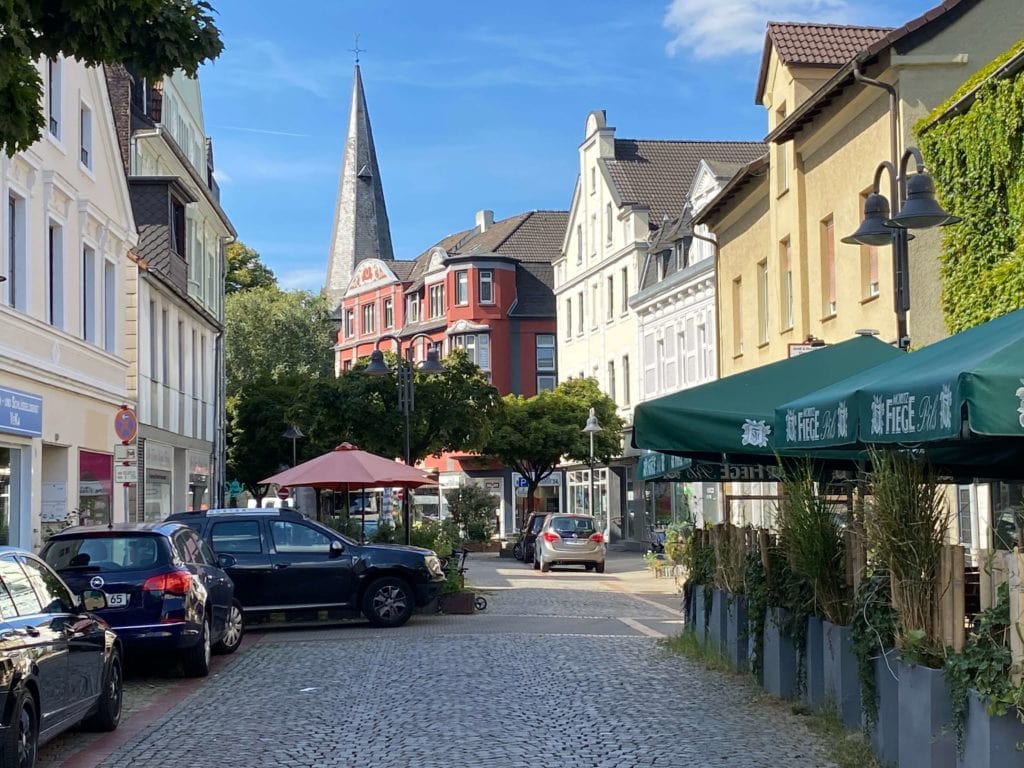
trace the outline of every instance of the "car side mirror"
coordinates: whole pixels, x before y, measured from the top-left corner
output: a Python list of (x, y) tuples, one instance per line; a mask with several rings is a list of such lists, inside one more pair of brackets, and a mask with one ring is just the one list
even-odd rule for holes
[(105, 593), (98, 590), (87, 589), (82, 592), (81, 597), (82, 608), (87, 611), (93, 611), (105, 609), (107, 606), (107, 598)]
[(330, 544), (329, 550), (329, 554), (331, 558), (341, 555), (344, 550), (344, 546), (342, 542), (336, 540), (332, 540)]
[(232, 555), (228, 554), (218, 554), (217, 560), (219, 568), (225, 569), (234, 567), (237, 562), (236, 558)]

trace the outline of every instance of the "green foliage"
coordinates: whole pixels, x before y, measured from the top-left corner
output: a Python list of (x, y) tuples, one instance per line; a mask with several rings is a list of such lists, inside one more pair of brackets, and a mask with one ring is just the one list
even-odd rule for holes
[(874, 552), (875, 561), (892, 573), (893, 605), (899, 615), (895, 636), (896, 645), (914, 662), (930, 666), (940, 666), (943, 658), (942, 646), (935, 623), (936, 580), (950, 515), (934, 471), (927, 463), (904, 451), (894, 450), (871, 450), (871, 469), (873, 502), (866, 507), (865, 524), (868, 550)]
[(664, 549), (667, 556), (674, 564), (681, 564), (685, 561), (687, 543), (692, 540), (693, 525), (689, 523), (674, 523), (666, 526)]
[(854, 597), (853, 609), (850, 625), (853, 652), (857, 660), (862, 710), (869, 731), (877, 722), (878, 710), (878, 693), (875, 679), (873, 660), (894, 647), (897, 616), (892, 608), (890, 589), (890, 573), (882, 569), (875, 569), (862, 580)]
[(948, 648), (944, 668), (953, 708), (953, 724), (957, 739), (958, 749), (962, 751), (970, 691), (975, 689), (987, 702), (988, 715), (1001, 716), (1013, 711), (1024, 724), (1024, 685), (1013, 685), (1011, 678), (1013, 661), (1009, 645), (1010, 619), (1010, 605), (1008, 588), (1005, 583), (1000, 585), (996, 603), (977, 616), (974, 630), (970, 632), (963, 651), (959, 654)]
[(844, 625), (848, 623), (850, 614), (850, 595), (845, 579), (843, 532), (840, 523), (843, 511), (836, 504), (819, 495), (811, 463), (806, 462), (782, 468), (782, 499), (779, 506), (778, 522), (779, 538), (793, 575), (809, 586), (812, 597), (812, 611), (835, 624)]
[(225, 293), (229, 295), (241, 291), (256, 288), (277, 288), (277, 282), (273, 272), (261, 262), (259, 253), (243, 243), (237, 241), (228, 244), (225, 249), (225, 255), (227, 263), (227, 269), (225, 277)]
[(448, 503), (452, 521), (465, 531), (468, 539), (475, 542), (488, 541), (493, 533), (496, 519), (495, 510), (500, 506), (501, 500), (478, 484), (470, 483), (444, 492)]
[(520, 473), (528, 482), (526, 512), (533, 510), (535, 492), (541, 481), (550, 475), (565, 456), (574, 461), (587, 462), (590, 457), (589, 436), (582, 432), (592, 406), (603, 431), (594, 436), (594, 454), (596, 463), (606, 463), (621, 452), (623, 421), (618, 415), (615, 403), (599, 389), (594, 379), (571, 379), (558, 385), (555, 390), (543, 392), (531, 398), (513, 395), (505, 396), (496, 412), (492, 431), (482, 451)]
[(873, 751), (871, 745), (862, 734), (851, 733), (847, 731), (836, 708), (832, 705), (808, 716), (806, 721), (810, 729), (821, 736), (825, 744), (829, 761), (828, 765), (837, 768), (882, 768)]
[(201, 63), (216, 58), (224, 48), (209, 3), (200, 0), (5, 0), (0, 5), (0, 145), (8, 156), (27, 148), (40, 138), (45, 125), (42, 83), (34, 62), (42, 56), (53, 58), (61, 54), (90, 66), (124, 63), (142, 75), (153, 78), (182, 70), (189, 76), (195, 76)]
[(670, 652), (703, 664), (708, 669), (731, 673), (733, 669), (728, 659), (706, 641), (703, 645), (693, 631), (685, 631), (677, 635), (663, 639), (659, 641), (663, 648)]
[(274, 287), (264, 287), (230, 294), (225, 301), (225, 367), (227, 395), (231, 396), (242, 390), (288, 379), (294, 380), (332, 377), (334, 368), (331, 347), (336, 339), (324, 298), (302, 291), (281, 291)]
[(283, 465), (291, 464), (291, 443), (280, 436), (288, 426), (287, 411), (293, 400), (297, 384), (289, 382), (267, 384), (242, 391), (228, 397), (226, 405), (227, 439), (227, 461), (230, 475), (237, 479), (256, 499), (262, 499), (269, 490), (258, 482), (275, 473)]
[(389, 521), (379, 522), (376, 529), (371, 535), (369, 539), (372, 543), (387, 544), (393, 544), (398, 543), (395, 526)]
[(764, 652), (764, 628), (768, 605), (768, 589), (767, 580), (760, 553), (756, 548), (747, 553), (744, 576), (744, 588), (746, 599), (746, 609), (748, 625), (748, 635), (752, 647), (751, 664), (751, 671), (755, 679), (761, 680), (763, 674)]
[[(1024, 306), (1024, 165), (1024, 76), (1019, 74), (985, 82), (977, 92), (973, 105), (965, 112), (934, 123), (943, 113), (938, 110), (918, 124), (920, 145), (939, 192), (940, 203), (949, 211), (964, 218), (962, 222), (943, 231), (943, 248), (941, 256), (942, 304), (948, 329), (955, 333)], [(1001, 65), (995, 61), (986, 71), (978, 73), (960, 93), (970, 90)], [(1023, 48), (1019, 43), (1000, 59), (1006, 60)]]

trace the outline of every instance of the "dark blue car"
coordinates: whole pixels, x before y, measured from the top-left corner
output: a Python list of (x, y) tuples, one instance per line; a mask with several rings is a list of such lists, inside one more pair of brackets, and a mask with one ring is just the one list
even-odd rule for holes
[(77, 593), (89, 589), (105, 592), (107, 607), (96, 612), (114, 629), (127, 652), (141, 651), (147, 654), (169, 653), (181, 659), (187, 676), (205, 676), (209, 672), (211, 651), (230, 653), (239, 648), (243, 633), (242, 607), (234, 597), (234, 585), (222, 568), (235, 564), (230, 555), (218, 557), (194, 531), (178, 522), (153, 523), (71, 527), (51, 537), (39, 554)]

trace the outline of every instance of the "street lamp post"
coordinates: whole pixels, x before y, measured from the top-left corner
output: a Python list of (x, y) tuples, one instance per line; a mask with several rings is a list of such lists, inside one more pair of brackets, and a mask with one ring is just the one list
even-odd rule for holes
[[(585, 427), (581, 430), (589, 435), (589, 459), (590, 463), (589, 484), (589, 511), (591, 515), (595, 515), (595, 488), (594, 465), (594, 440), (595, 434), (600, 433), (602, 429), (595, 414), (595, 410), (592, 406), (589, 410), (589, 415)], [(610, 510), (606, 511), (605, 532), (605, 540), (609, 542), (610, 536)]]
[[(413, 345), (417, 339), (424, 338), (433, 343), (433, 339), (426, 334), (417, 334), (409, 339), (409, 344), (403, 355), (402, 341), (397, 335), (385, 334), (378, 338), (365, 371), (369, 375), (385, 375), (393, 372), (384, 361), (383, 354), (379, 347), (382, 341), (393, 341), (398, 351), (398, 359), (395, 372), (397, 379), (399, 409), (403, 416), (404, 426), (404, 448), (403, 457), (406, 465), (411, 467), (411, 414), (414, 409), (414, 370)], [(417, 367), (423, 372), (429, 374), (443, 372), (436, 349), (429, 349), (425, 360)], [(407, 488), (403, 498), (402, 513), (405, 545), (409, 545), (411, 541), (411, 530), (409, 489)]]
[[(876, 168), (872, 190), (865, 200), (863, 221), (855, 232), (841, 240), (845, 243), (874, 246), (893, 245), (894, 305), (897, 321), (898, 344), (902, 350), (910, 347), (906, 314), (910, 307), (908, 242), (913, 236), (907, 230), (954, 224), (961, 220), (941, 208), (935, 198), (934, 182), (926, 170), (922, 155), (916, 147), (910, 147), (905, 150), (898, 167), (892, 161), (884, 161)], [(882, 171), (888, 171), (890, 178), (890, 192), (893, 202), (891, 218), (889, 200), (879, 192)], [(912, 158), (915, 162), (917, 172), (908, 177), (908, 165)]]
[(292, 468), (297, 465), (297, 440), (301, 438), (305, 437), (297, 425), (291, 424), (282, 435), (282, 437), (292, 440), (293, 454)]

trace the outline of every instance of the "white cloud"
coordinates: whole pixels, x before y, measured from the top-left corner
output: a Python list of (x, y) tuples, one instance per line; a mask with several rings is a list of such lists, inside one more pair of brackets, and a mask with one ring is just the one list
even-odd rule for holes
[(221, 185), (230, 184), (232, 180), (232, 177), (222, 169), (215, 169), (213, 174), (214, 178), (220, 186)]
[(324, 283), (326, 266), (316, 268), (304, 268), (284, 270), (279, 271), (274, 269), (278, 282), (279, 287), (285, 290), (305, 290), (318, 294)]
[(670, 56), (682, 51), (689, 51), (697, 59), (724, 58), (732, 55), (757, 53), (763, 48), (765, 29), (768, 21), (809, 21), (849, 23), (850, 7), (847, 0), (671, 0), (662, 24), (676, 35), (666, 47)]

